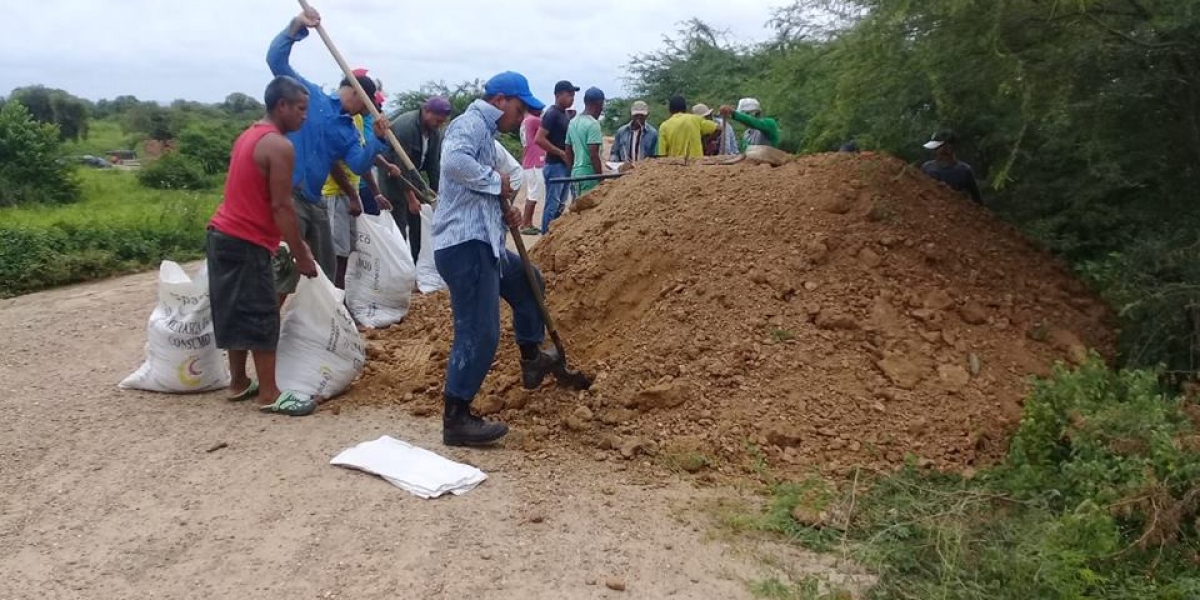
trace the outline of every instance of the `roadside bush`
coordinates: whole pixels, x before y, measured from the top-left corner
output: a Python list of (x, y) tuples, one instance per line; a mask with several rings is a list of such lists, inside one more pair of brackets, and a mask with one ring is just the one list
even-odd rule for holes
[[(1111, 371), (1096, 357), (1077, 370), (1057, 369), (1052, 378), (1036, 382), (1025, 406), (1022, 422), (1005, 462), (969, 478), (920, 470), (912, 466), (848, 489), (830, 484), (814, 491), (812, 481), (777, 485), (757, 528), (778, 532), (807, 547), (827, 551), (839, 541), (881, 578), (869, 597), (878, 599), (938, 598), (948, 600), (1188, 600), (1200, 597), (1200, 522), (1200, 436), (1194, 419), (1200, 417), (1200, 408), (1161, 390), (1157, 370)], [(791, 516), (826, 512), (849, 524), (845, 531), (805, 526)]]
[(64, 160), (58, 129), (54, 124), (37, 123), (21, 103), (9, 101), (0, 106), (0, 207), (31, 203), (62, 204), (76, 202), (80, 196), (79, 185), (73, 175), (73, 168)]
[(188, 126), (178, 136), (179, 154), (192, 159), (210, 176), (225, 172), (228, 168), (232, 146), (241, 128), (232, 122), (218, 122), (214, 124)]
[(155, 189), (174, 190), (200, 190), (209, 189), (215, 186), (215, 181), (207, 175), (201, 163), (194, 158), (175, 152), (171, 152), (142, 169), (138, 173), (138, 181), (144, 186)]
[(0, 228), (0, 298), (57, 286), (86, 281), (115, 274), (153, 266), (163, 259), (186, 260), (204, 256), (204, 222), (198, 217), (190, 227), (180, 227), (166, 221), (145, 223), (138, 226), (107, 226), (103, 224), (85, 227), (63, 223), (44, 229), (19, 228), (15, 229)]
[(79, 175), (85, 198), (81, 204), (61, 207), (20, 207), (0, 208), (0, 298), (156, 266), (163, 259), (183, 261), (203, 257), (205, 224), (219, 200), (216, 191), (202, 192), (150, 190), (140, 185), (133, 173), (119, 170), (81, 171)]

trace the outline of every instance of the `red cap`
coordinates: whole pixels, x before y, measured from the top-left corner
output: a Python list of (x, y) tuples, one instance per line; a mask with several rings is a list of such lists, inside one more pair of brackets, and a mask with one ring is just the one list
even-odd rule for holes
[(352, 74), (356, 77), (362, 77), (367, 75), (369, 69), (363, 68), (359, 68), (352, 70)]

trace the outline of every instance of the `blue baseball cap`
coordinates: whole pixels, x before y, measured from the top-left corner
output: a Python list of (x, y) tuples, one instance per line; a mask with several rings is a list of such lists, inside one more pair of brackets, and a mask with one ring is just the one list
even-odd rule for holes
[(485, 94), (490, 96), (497, 94), (519, 98), (532, 110), (540, 110), (544, 109), (544, 104), (533, 96), (526, 77), (516, 72), (508, 71), (496, 75), (487, 81), (484, 87)]
[(584, 99), (585, 103), (603, 102), (605, 99), (605, 95), (603, 91), (595, 87), (591, 87), (585, 92)]

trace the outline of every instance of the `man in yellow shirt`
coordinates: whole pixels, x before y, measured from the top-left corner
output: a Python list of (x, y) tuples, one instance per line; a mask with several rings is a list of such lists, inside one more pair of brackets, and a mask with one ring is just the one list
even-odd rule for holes
[(670, 98), (669, 103), (670, 117), (659, 126), (658, 156), (700, 158), (704, 156), (703, 137), (714, 133), (717, 129), (716, 123), (688, 112), (686, 101), (683, 97), (677, 95)]
[[(357, 191), (360, 185), (360, 176), (354, 173), (341, 161), (331, 167), (331, 172), (322, 189), (322, 194), (329, 220), (337, 264), (337, 272), (325, 274), (331, 277), (337, 287), (344, 289), (344, 280), (349, 255), (353, 249), (356, 234), (355, 219), (364, 211)], [(353, 115), (353, 121), (360, 137), (360, 144), (365, 145), (364, 122), (362, 115)], [(340, 185), (338, 179), (343, 179)]]

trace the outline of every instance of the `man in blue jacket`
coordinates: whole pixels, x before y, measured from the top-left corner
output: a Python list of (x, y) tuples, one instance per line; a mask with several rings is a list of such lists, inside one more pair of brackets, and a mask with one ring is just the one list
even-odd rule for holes
[[(368, 135), (364, 145), (353, 122), (353, 116), (368, 113), (368, 107), (357, 95), (350, 81), (344, 80), (335, 94), (326, 95), (319, 86), (300, 76), (291, 66), (289, 60), (293, 44), (308, 37), (308, 29), (321, 23), (319, 12), (310, 9), (301, 13), (272, 42), (267, 54), (267, 62), (273, 74), (293, 77), (309, 89), (310, 100), (305, 123), (300, 130), (287, 134), (295, 149), (295, 164), (292, 177), (294, 202), (302, 236), (309, 245), (318, 264), (328, 277), (333, 277), (336, 270), (336, 259), (327, 209), (323, 203), (321, 189), (330, 174), (331, 168), (337, 161), (342, 161), (356, 174), (364, 174), (370, 169), (376, 156), (386, 149), (382, 139), (390, 125), (385, 118), (376, 119), (372, 124), (373, 135)], [(356, 79), (370, 97), (376, 92), (375, 82), (365, 75)]]

